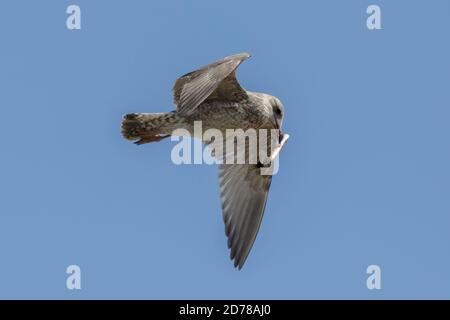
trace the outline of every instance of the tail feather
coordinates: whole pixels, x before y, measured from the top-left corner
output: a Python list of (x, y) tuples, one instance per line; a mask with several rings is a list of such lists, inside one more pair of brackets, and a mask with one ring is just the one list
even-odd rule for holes
[(155, 142), (170, 136), (171, 131), (171, 125), (175, 122), (177, 117), (174, 111), (167, 113), (133, 113), (125, 115), (122, 122), (122, 134), (125, 139), (133, 141), (137, 144), (142, 144), (151, 142)]

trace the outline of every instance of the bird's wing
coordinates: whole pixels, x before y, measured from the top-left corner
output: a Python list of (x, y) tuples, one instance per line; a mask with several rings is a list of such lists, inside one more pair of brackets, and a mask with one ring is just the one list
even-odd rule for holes
[(245, 164), (223, 164), (219, 166), (220, 174), (219, 172), (220, 191), (225, 229), (228, 240), (228, 246), (231, 250), (230, 257), (234, 262), (235, 267), (241, 269), (251, 249), (257, 235), (262, 219), (272, 178), (270, 175), (261, 175), (260, 170), (257, 165)]
[(239, 84), (235, 76), (235, 71), (240, 64), (245, 60), (251, 56), (247, 53), (242, 53), (233, 55), (203, 67), (198, 70), (189, 73), (179, 78), (176, 82), (173, 88), (174, 102), (177, 107), (177, 111), (183, 115), (190, 115), (201, 103), (207, 99), (215, 99), (235, 101), (240, 101), (247, 98), (247, 93)]

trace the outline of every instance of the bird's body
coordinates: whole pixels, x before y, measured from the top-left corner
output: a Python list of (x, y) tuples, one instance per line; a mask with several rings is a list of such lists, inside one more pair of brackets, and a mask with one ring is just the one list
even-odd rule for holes
[[(225, 137), (227, 129), (240, 129), (244, 130), (253, 129), (273, 129), (280, 130), (283, 117), (283, 106), (277, 98), (267, 94), (250, 92), (245, 90), (240, 86), (235, 77), (235, 71), (241, 62), (250, 56), (245, 53), (228, 57), (180, 77), (176, 82), (174, 88), (174, 102), (177, 107), (175, 111), (164, 113), (132, 113), (125, 116), (122, 126), (122, 134), (129, 140), (134, 140), (136, 144), (141, 144), (158, 141), (171, 135), (178, 129), (183, 129), (194, 135), (194, 122), (201, 121), (203, 131), (210, 129), (219, 130)], [(235, 261), (235, 266), (242, 267), (256, 237), (263, 214), (272, 176), (260, 174), (261, 165), (247, 163), (243, 164), (221, 164), (219, 177), (221, 188), (222, 207), (231, 256)], [(280, 145), (283, 135), (280, 131), (277, 141)], [(268, 143), (269, 155), (274, 150)]]
[[(170, 135), (177, 129), (185, 129), (194, 135), (194, 121), (201, 121), (203, 130), (213, 129), (217, 129), (221, 131), (225, 134), (226, 129), (241, 129), (245, 130), (250, 129), (276, 129), (270, 119), (271, 112), (265, 106), (265, 102), (269, 99), (266, 94), (248, 92), (248, 99), (239, 102), (231, 101), (206, 101), (202, 103), (189, 115), (180, 115), (176, 110), (171, 112), (158, 114), (152, 113), (138, 113), (125, 115), (129, 122), (124, 123), (130, 126), (134, 125), (138, 132), (127, 131), (124, 133), (129, 140), (137, 140), (144, 139), (144, 144), (146, 137), (151, 138), (153, 136), (153, 128), (157, 128), (157, 135), (162, 136)], [(138, 140), (137, 144), (142, 144)]]
[(252, 93), (248, 92), (248, 98), (239, 102), (229, 101), (208, 101), (201, 104), (198, 107), (193, 113), (185, 118), (187, 124), (191, 126), (196, 121), (202, 121), (203, 129), (218, 129), (224, 132), (227, 129), (241, 129), (245, 130), (251, 128), (255, 129), (264, 128), (270, 129), (273, 125), (267, 121), (269, 117), (269, 113), (263, 106), (261, 102), (263, 98), (262, 94)]

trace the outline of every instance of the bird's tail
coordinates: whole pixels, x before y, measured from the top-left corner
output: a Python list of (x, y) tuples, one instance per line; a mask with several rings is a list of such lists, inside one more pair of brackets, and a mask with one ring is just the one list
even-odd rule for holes
[(139, 145), (141, 144), (159, 141), (170, 136), (176, 124), (180, 121), (180, 117), (174, 111), (166, 113), (133, 113), (125, 115), (122, 122), (122, 135), (128, 140), (135, 141), (135, 143)]

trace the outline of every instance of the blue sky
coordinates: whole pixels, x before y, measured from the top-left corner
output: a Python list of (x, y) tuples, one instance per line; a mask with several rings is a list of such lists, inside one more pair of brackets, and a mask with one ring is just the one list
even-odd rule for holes
[[(0, 103), (2, 122), (0, 129), (0, 298), (37, 298), (260, 299), (347, 298), (370, 299), (415, 298), (450, 298), (450, 89), (449, 1), (360, 1), (131, 1), (17, 1), (2, 1), (0, 8)], [(170, 161), (171, 141), (137, 147), (121, 138), (119, 125), (123, 114), (130, 112), (156, 112), (173, 110), (170, 87), (178, 76), (227, 55), (246, 50), (253, 56), (240, 67), (238, 76), (244, 88), (274, 94), (284, 102), (286, 114), (284, 129), (292, 136), (281, 155), (280, 170), (273, 182), (262, 227), (244, 269), (237, 272), (229, 259), (218, 194), (217, 167), (204, 165), (176, 166)], [(65, 268), (74, 263), (82, 269), (82, 290), (67, 291)], [(70, 31), (66, 28), (66, 7), (72, 3), (82, 7), (82, 29)], [(366, 27), (366, 7), (372, 3), (381, 6), (382, 30), (369, 31)], [(374, 263), (382, 269), (382, 290), (366, 289), (366, 268)]]

